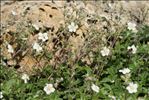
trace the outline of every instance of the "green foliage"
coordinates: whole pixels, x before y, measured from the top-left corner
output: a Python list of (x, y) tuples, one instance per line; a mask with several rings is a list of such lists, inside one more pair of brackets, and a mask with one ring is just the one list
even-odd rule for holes
[[(149, 26), (145, 26), (137, 33), (133, 33), (128, 30), (126, 30), (120, 33), (113, 34), (111, 37), (117, 40), (111, 48), (111, 54), (107, 57), (102, 57), (99, 51), (93, 53), (93, 62), (91, 65), (87, 65), (83, 62), (79, 61), (72, 66), (66, 63), (60, 64), (58, 68), (55, 68), (49, 65), (45, 66), (42, 71), (36, 72), (38, 73), (34, 75), (30, 75), (30, 79), (26, 85), (21, 78), (21, 73), (19, 73), (14, 69), (6, 66), (0, 65), (1, 70), (0, 77), (1, 88), (0, 88), (3, 93), (3, 100), (104, 100), (112, 100), (108, 95), (113, 95), (119, 100), (135, 100), (140, 97), (144, 100), (147, 100), (149, 91), (148, 89), (149, 85), (149, 44), (147, 44), (149, 37)], [(128, 68), (132, 71), (130, 72), (131, 76), (128, 81), (137, 83), (138, 85), (137, 93), (130, 94), (126, 89), (127, 83), (122, 78), (122, 73), (119, 72), (119, 70), (124, 68)], [(56, 90), (53, 94), (47, 95), (43, 89), (47, 83), (53, 83)], [(127, 51), (127, 47), (134, 44), (137, 48), (136, 54), (132, 54), (131, 51)], [(93, 83), (97, 85), (100, 89), (99, 88), (99, 93), (94, 92), (91, 88), (91, 86)], [(48, 59), (52, 59), (52, 54), (47, 52), (44, 53)], [(64, 80), (58, 82), (61, 78)], [(108, 41), (109, 43), (114, 41)]]

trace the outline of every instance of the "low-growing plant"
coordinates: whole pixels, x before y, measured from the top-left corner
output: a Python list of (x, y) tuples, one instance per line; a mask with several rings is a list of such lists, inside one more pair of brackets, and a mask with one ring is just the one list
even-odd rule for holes
[[(88, 43), (85, 47), (81, 49), (82, 51), (78, 54), (86, 53), (74, 61), (69, 61), (69, 58), (65, 61), (58, 64), (57, 67), (53, 67), (52, 65), (48, 64), (41, 70), (36, 69), (36, 73), (29, 75), (22, 79), (22, 73), (20, 73), (12, 67), (8, 67), (7, 65), (1, 64), (0, 68), (1, 68), (0, 78), (1, 88), (0, 88), (2, 100), (62, 100), (138, 100), (142, 99), (144, 100), (148, 100), (149, 96), (148, 82), (149, 82), (149, 38), (149, 26), (143, 26), (137, 33), (131, 32), (133, 31), (127, 29), (117, 33), (113, 33), (110, 37), (108, 36), (104, 37), (108, 40), (104, 43), (105, 48), (99, 47), (98, 44), (101, 43), (101, 40), (97, 41), (100, 36), (96, 35), (100, 33), (96, 32), (96, 30), (94, 36), (89, 38), (87, 42)], [(86, 55), (92, 60), (89, 64), (82, 60)], [(54, 55), (51, 53), (45, 51), (47, 59), (51, 59)], [(46, 84), (50, 84), (48, 88), (50, 93), (48, 93), (45, 89)]]

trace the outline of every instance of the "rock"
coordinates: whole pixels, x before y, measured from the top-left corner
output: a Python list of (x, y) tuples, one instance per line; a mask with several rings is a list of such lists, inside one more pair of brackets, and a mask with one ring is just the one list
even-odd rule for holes
[[(6, 1), (2, 0), (1, 7), (1, 27), (2, 35), (0, 40), (2, 51), (2, 55), (8, 59), (10, 59), (14, 57), (20, 61), (15, 63), (14, 59), (9, 61), (9, 65), (14, 65), (18, 62), (20, 66), (19, 71), (31, 71), (35, 68), (39, 69), (48, 63), (54, 66), (57, 63), (63, 62), (67, 60), (67, 52), (70, 51), (75, 55), (73, 59), (77, 58), (79, 56), (78, 52), (84, 45), (85, 41), (88, 36), (94, 34), (90, 31), (92, 30), (98, 33), (103, 33), (104, 38), (105, 36), (110, 34), (126, 27), (127, 23), (131, 21), (135, 22), (138, 26), (145, 24), (149, 25), (149, 1), (113, 1), (115, 2), (107, 1), (76, 1), (72, 2), (60, 1), (37, 1), (39, 2), (31, 1), (29, 2), (24, 0), (20, 1), (10, 2), (12, 1)], [(33, 55), (32, 44), (39, 41), (37, 37), (39, 32), (47, 32), (49, 39), (46, 43), (40, 43), (44, 49), (51, 53), (55, 56), (51, 60), (47, 60), (43, 57), (38, 61), (40, 57), (34, 57)], [(16, 51), (15, 50), (15, 54), (19, 48), (23, 48), (19, 55), (15, 56), (6, 52), (7, 50), (6, 46), (6, 42), (11, 43)], [(72, 33), (68, 32), (68, 23), (72, 23), (70, 22), (75, 22), (79, 26), (76, 32)], [(92, 63), (91, 57), (85, 56), (84, 61), (88, 64)], [(62, 45), (67, 44), (66, 48)], [(16, 40), (20, 42), (15, 44)], [(26, 43), (21, 45), (19, 43), (24, 43), (22, 42)], [(104, 42), (107, 41), (103, 38)], [(13, 35), (16, 33), (18, 35)], [(39, 27), (32, 26), (34, 25)], [(59, 61), (55, 60), (59, 59)], [(102, 39), (102, 34), (101, 37)]]

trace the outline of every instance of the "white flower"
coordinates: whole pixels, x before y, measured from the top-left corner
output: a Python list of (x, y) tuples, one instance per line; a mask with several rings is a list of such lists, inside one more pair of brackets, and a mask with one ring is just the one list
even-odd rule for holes
[(46, 84), (45, 88), (44, 86), (44, 92), (45, 90), (46, 94), (50, 94), (55, 91), (55, 87), (54, 89), (53, 84)]
[(128, 25), (128, 29), (134, 31), (132, 32), (137, 32), (136, 25), (135, 23), (129, 22), (126, 24)]
[(108, 5), (110, 8), (114, 8), (113, 7), (112, 3), (108, 3)]
[(64, 80), (62, 76), (60, 79), (60, 81), (63, 81)]
[(101, 55), (104, 56), (108, 56), (110, 53), (110, 49), (109, 49), (106, 47), (104, 47), (101, 51)]
[(27, 83), (28, 79), (29, 81), (30, 79), (28, 75), (24, 73), (21, 78), (23, 81), (24, 79), (24, 83)]
[(116, 81), (112, 80), (111, 79), (111, 83), (114, 83)]
[(39, 30), (39, 26), (36, 24), (32, 24), (33, 27), (37, 30)]
[(129, 46), (128, 45), (127, 50), (131, 50), (133, 54), (135, 54), (137, 50), (138, 49), (134, 46), (136, 45), (131, 45), (133, 46)]
[(124, 74), (124, 75), (130, 73), (130, 69), (126, 68), (123, 69), (118, 71), (120, 72)]
[(138, 97), (137, 100), (145, 100), (145, 98), (143, 97)]
[(13, 48), (9, 43), (7, 47), (8, 47), (8, 52), (10, 53), (14, 53), (14, 49)]
[(43, 41), (44, 43), (47, 39), (48, 41), (48, 34), (46, 33), (39, 33), (38, 35), (38, 39)]
[(33, 49), (34, 49), (38, 52), (42, 51), (43, 50), (41, 46), (37, 43), (35, 42), (33, 45)]
[(71, 32), (76, 32), (76, 31), (78, 27), (79, 26), (74, 24), (76, 23), (72, 22), (71, 23), (68, 27), (70, 33)]
[(116, 100), (116, 97), (112, 95), (109, 95), (107, 96), (113, 100)]
[(92, 87), (91, 85), (92, 90), (98, 93), (99, 91), (99, 87), (97, 85), (93, 84), (92, 83)]
[(129, 85), (125, 88), (127, 89), (129, 93), (136, 93), (137, 91), (138, 85), (133, 83), (132, 81), (130, 84), (129, 82)]
[(18, 14), (13, 10), (11, 11), (12, 15), (16, 16)]
[(0, 99), (4, 98), (3, 97), (3, 93), (1, 91), (0, 93)]

